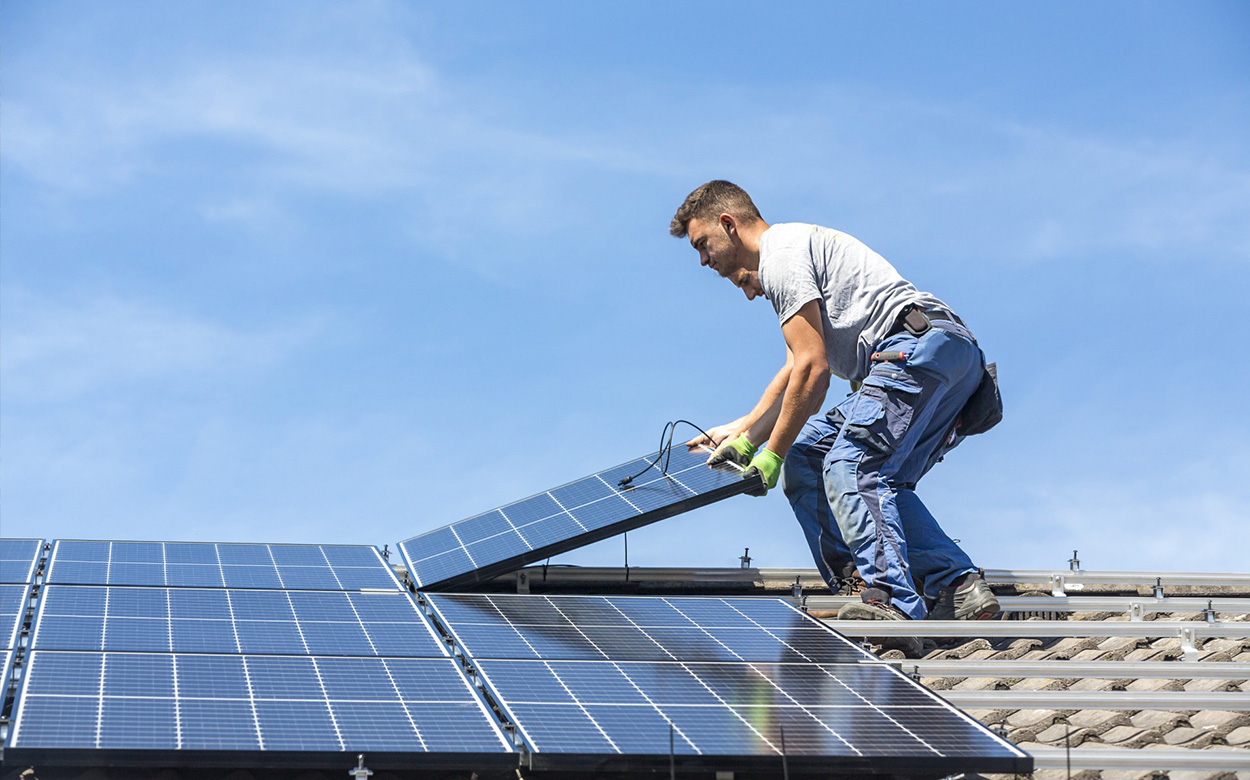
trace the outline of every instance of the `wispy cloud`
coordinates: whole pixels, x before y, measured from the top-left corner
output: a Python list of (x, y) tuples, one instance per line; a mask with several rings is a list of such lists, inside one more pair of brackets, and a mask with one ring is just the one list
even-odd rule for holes
[(151, 389), (164, 382), (193, 383), (208, 377), (245, 377), (274, 368), (311, 343), (325, 327), (318, 318), (295, 319), (281, 324), (250, 328), (199, 317), (153, 302), (108, 296), (73, 301), (55, 300), (12, 289), (5, 296), (5, 324), (0, 368), (4, 376), (6, 406), (90, 400), (99, 394), (135, 386)]

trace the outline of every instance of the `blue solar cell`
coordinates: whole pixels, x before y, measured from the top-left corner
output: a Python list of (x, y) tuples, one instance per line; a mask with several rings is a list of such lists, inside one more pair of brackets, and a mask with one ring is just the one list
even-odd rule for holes
[(47, 581), (68, 584), (106, 584), (108, 580), (108, 564), (100, 562), (84, 562), (62, 559), (58, 557), (53, 562), (48, 574)]
[(247, 674), (244, 667), (244, 659), (240, 656), (181, 655), (176, 657), (179, 693), (186, 698), (221, 699), (249, 699), (249, 692)]
[(406, 702), (405, 708), (417, 726), (427, 751), (447, 753), (496, 753), (508, 751), (499, 732), (493, 729), (484, 729), (481, 724), (485, 716), (479, 704), (438, 703), (429, 704)]
[(307, 545), (270, 545), (270, 550), (273, 560), (279, 567), (290, 566), (328, 566), (328, 561), (319, 547)]
[(111, 543), (106, 541), (93, 541), (61, 540), (56, 543), (54, 555), (58, 561), (87, 561), (107, 563), (110, 559)]
[(424, 746), (403, 705), (398, 702), (361, 702), (344, 701), (331, 703), (331, 708), (338, 724), (345, 751), (422, 751)]
[(346, 593), (329, 594), (310, 592), (293, 592), (288, 594), (291, 606), (297, 619), (301, 621), (339, 621), (356, 622), (358, 617)]
[(185, 750), (255, 750), (261, 747), (252, 707), (248, 701), (182, 699), (179, 705), (181, 736), (181, 748)]
[[(163, 652), (171, 650), (169, 621), (165, 619), (110, 617), (105, 620), (104, 642), (103, 649), (110, 651), (150, 651)], [(39, 647), (45, 646), (40, 642)]]
[(258, 699), (287, 699), (320, 700), (325, 698), (311, 657), (249, 657), (245, 660), (254, 697)]
[(36, 653), (28, 673), (25, 688), (27, 694), (66, 696), (99, 696), (102, 684), (103, 656), (91, 653)]
[(171, 650), (180, 653), (234, 653), (240, 651), (235, 638), (234, 626), (230, 621), (214, 620), (195, 620), (173, 619), (170, 624)]
[(164, 563), (130, 563), (114, 561), (109, 565), (108, 584), (143, 586), (161, 586), (166, 585)]
[(0, 539), (0, 583), (26, 584), (32, 583), (35, 568), (42, 551), (42, 541), (35, 539)]
[(168, 565), (178, 564), (209, 565), (215, 567), (219, 565), (216, 545), (201, 543), (187, 543), (165, 542), (164, 559)]
[(628, 487), (618, 486), (621, 478), (641, 472), (649, 460), (640, 459), (434, 531), (404, 541), (400, 546), (408, 563), (410, 573), (420, 588), (444, 588), (482, 580), (590, 542), (608, 534), (628, 530), (750, 489), (755, 483), (742, 480), (741, 470), (731, 466), (714, 469), (706, 467), (707, 451), (688, 452), (679, 446), (666, 455), (668, 474), (653, 469), (637, 477)]
[(346, 590), (369, 589), (397, 589), (396, 579), (388, 570), (377, 568), (368, 568), (353, 566), (336, 567), (334, 572), (342, 588)]
[(374, 655), (374, 650), (360, 623), (301, 622), (300, 627), (308, 652), (315, 655)]
[(295, 622), (257, 621), (236, 620), (235, 625), (235, 632), (241, 652), (251, 654), (288, 654), (305, 655), (308, 651)]
[(342, 588), (337, 578), (329, 567), (297, 566), (283, 566), (278, 570), (284, 588), (331, 590), (336, 590)]
[(433, 702), (470, 702), (475, 701), (463, 676), (449, 673), (454, 670), (454, 663), (449, 659), (401, 659), (389, 658), (384, 660), (384, 664), (402, 700), (410, 702), (422, 701)]
[(377, 621), (423, 623), (412, 600), (405, 594), (397, 592), (387, 593), (348, 593), (347, 598), (355, 612), (364, 621)]
[(378, 655), (387, 656), (431, 656), (440, 654), (434, 639), (423, 625), (415, 623), (365, 623), (365, 630)]
[(117, 749), (173, 749), (177, 747), (177, 717), (173, 699), (144, 698), (109, 698), (105, 697), (101, 713), (99, 747)]
[(274, 567), (274, 562), (267, 545), (240, 544), (215, 544), (219, 562), (224, 565), (245, 565)]
[(279, 701), (259, 700), (254, 703), (265, 747), (269, 750), (284, 750), (307, 751), (311, 750), (336, 751), (345, 749), (337, 735), (328, 704), (324, 701)]
[(289, 595), (282, 591), (264, 591), (241, 590), (229, 592), (229, 597), (235, 619), (262, 620), (294, 620), (295, 616)]
[(103, 695), (108, 696), (130, 696), (170, 698), (174, 697), (173, 656), (150, 653), (110, 653), (105, 656)]
[(372, 547), (334, 546), (321, 546), (321, 551), (325, 560), (336, 569), (340, 567), (370, 567), (375, 568), (384, 564), (379, 553)]
[(114, 563), (148, 563), (163, 564), (165, 559), (163, 545), (157, 542), (119, 542), (111, 542), (110, 561)]
[(167, 591), (163, 589), (137, 588), (109, 588), (108, 595), (108, 616), (159, 618), (168, 617), (168, 600)]
[(586, 714), (582, 707), (574, 704), (544, 704), (516, 704), (509, 708), (515, 722), (519, 724), (527, 741), (533, 750), (546, 753), (613, 754), (617, 752), (613, 744)]
[(231, 604), (228, 593), (224, 590), (172, 588), (166, 591), (171, 617), (178, 619), (228, 620), (232, 617)]
[(397, 694), (383, 661), (377, 658), (330, 658), (320, 660), (317, 664), (321, 681), (327, 696), (331, 699), (354, 700), (376, 698), (383, 694), (388, 699), (397, 699)]
[(273, 566), (223, 565), (221, 569), (225, 586), (235, 588), (267, 588), (274, 589), (283, 587), (282, 583), (277, 571)]
[(40, 617), (32, 646), (44, 649), (79, 650), (101, 650), (103, 646), (104, 624), (104, 617), (60, 616), (44, 614)]
[(220, 566), (216, 564), (179, 564), (171, 563), (166, 565), (166, 584), (171, 586), (194, 587), (224, 587), (224, 582)]
[(585, 704), (603, 703), (612, 704), (630, 704), (647, 705), (647, 700), (642, 691), (630, 681), (616, 665), (595, 663), (590, 664), (569, 662), (551, 667), (552, 673), (569, 692), (575, 700)]
[(11, 741), (14, 746), (60, 748), (96, 748), (96, 728), (99, 721), (99, 698), (63, 696), (24, 696), (20, 702)]
[(41, 596), (42, 610), (45, 614), (66, 615), (97, 616), (104, 614), (107, 595), (107, 589), (103, 588), (80, 586), (57, 586), (46, 588)]

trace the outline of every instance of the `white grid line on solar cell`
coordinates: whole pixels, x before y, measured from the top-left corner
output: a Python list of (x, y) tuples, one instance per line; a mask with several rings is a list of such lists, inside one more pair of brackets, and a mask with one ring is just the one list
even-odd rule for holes
[[(535, 549), (523, 531), (561, 517), (567, 517), (585, 532), (591, 531), (575, 513), (617, 498), (621, 499), (638, 515), (646, 514), (630, 497), (637, 489), (659, 484), (669, 479), (688, 493), (687, 498), (698, 496), (698, 492), (678, 479), (679, 475), (707, 467), (703, 460), (685, 467), (659, 474), (653, 479), (638, 482), (623, 490), (604, 479), (601, 472), (489, 511), (444, 527), (452, 532), (458, 546), (453, 548), (441, 548), (424, 556), (413, 555), (413, 543), (430, 534), (419, 535), (401, 543), (400, 547), (409, 564), (409, 570), (418, 584), (425, 584), (417, 571), (421, 563), (463, 551), (475, 568), (480, 566), (469, 547), (505, 537), (514, 532), (530, 550)], [(517, 526), (506, 512), (509, 508), (539, 497), (547, 497), (561, 510)], [(456, 528), (479, 520), (498, 511), (508, 523), (509, 529), (488, 535), (466, 544)], [(554, 492), (595, 479), (604, 485), (610, 492), (592, 500), (569, 507), (556, 497)], [(713, 451), (709, 448), (700, 447), (708, 455)], [(618, 466), (604, 471), (613, 471), (622, 468)], [(728, 464), (741, 471), (737, 464)], [(435, 529), (434, 533), (443, 529)]]
[[(134, 542), (83, 540), (57, 540), (52, 547), (46, 582), (67, 584), (105, 584), (182, 587), (279, 588), (293, 590), (344, 590), (403, 589), (392, 570), (376, 548), (367, 546), (175, 542)], [(278, 560), (276, 550), (291, 560)], [(116, 551), (125, 551), (125, 559), (117, 558)]]
[(297, 591), (209, 588), (154, 588), (131, 586), (46, 585), (36, 612), (31, 644), (32, 649), (215, 653), (298, 654), (333, 656), (438, 657), (449, 653), (409, 595), (403, 592)]
[(15, 584), (32, 584), (43, 545), (43, 539), (0, 538), (0, 582)]
[[(266, 745), (266, 734), (288, 739), (318, 724), (283, 717), (283, 713), (318, 716), (324, 706), (324, 721), (334, 725), (334, 741), (294, 749), (331, 751), (390, 750), (405, 752), (507, 752), (513, 751), (486, 705), (451, 658), (332, 657), (70, 652), (38, 650), (33, 652), (18, 697), (9, 747), (146, 749), (163, 747), (144, 742), (173, 706), (175, 748), (206, 747), (188, 743), (188, 732), (208, 733), (217, 725), (211, 716), (212, 705), (251, 713), (242, 742), (218, 745), (216, 749), (292, 749), (291, 745)], [(435, 743), (420, 733), (420, 726), (438, 726), (444, 716), (464, 739), (452, 745), (445, 734)], [(383, 734), (397, 725), (407, 744), (397, 746)], [(106, 712), (111, 707), (128, 714), (130, 718), (109, 724)], [(399, 707), (404, 719), (376, 718), (378, 712), (394, 712)], [(76, 711), (76, 721), (57, 722), (57, 716)], [(260, 692), (254, 682), (258, 673), (267, 684)], [(131, 694), (117, 693), (116, 687), (134, 686)], [(357, 736), (346, 737), (338, 724), (355, 731)], [(334, 691), (326, 682), (326, 674), (335, 678)], [(118, 733), (106, 737), (106, 727)], [(175, 682), (185, 677), (187, 687)], [(406, 722), (410, 733), (402, 734)]]
[(16, 649), (21, 628), (29, 601), (29, 597), (31, 586), (22, 584), (0, 584), (0, 643), (0, 649)]

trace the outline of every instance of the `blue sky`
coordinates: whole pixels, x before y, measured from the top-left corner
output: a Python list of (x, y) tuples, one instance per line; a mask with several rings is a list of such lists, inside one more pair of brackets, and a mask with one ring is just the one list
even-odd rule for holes
[[(922, 482), (921, 496), (985, 568), (1063, 567), (1075, 547), (1088, 568), (1245, 570), (1250, 538), (1246, 339), (1250, 233), (1250, 8), (1240, 3), (667, 4), (363, 3), (43, 3), (0, 5), (0, 372), (0, 513), (4, 536), (391, 543), (637, 456), (653, 447), (665, 421), (683, 416), (710, 427), (747, 411), (784, 354), (769, 304), (746, 301), (665, 230), (674, 209), (696, 184), (725, 177), (749, 189), (768, 221), (818, 221), (853, 234), (886, 256), (911, 280), (955, 306), (999, 367), (1008, 416), (991, 434), (968, 441)], [(800, 531), (781, 495), (734, 499), (630, 534), (631, 565), (732, 566), (747, 545), (758, 566), (811, 565)], [(552, 562), (616, 566), (623, 555), (619, 538), (559, 557)]]

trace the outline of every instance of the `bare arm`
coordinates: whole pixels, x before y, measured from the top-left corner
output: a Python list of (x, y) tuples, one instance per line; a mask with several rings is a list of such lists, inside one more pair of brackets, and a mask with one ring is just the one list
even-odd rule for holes
[(782, 326), (790, 356), (789, 376), (781, 399), (780, 410), (768, 440), (768, 449), (783, 459), (806, 421), (823, 402), (830, 380), (830, 375), (820, 322), (820, 311), (817, 301), (810, 301)]

